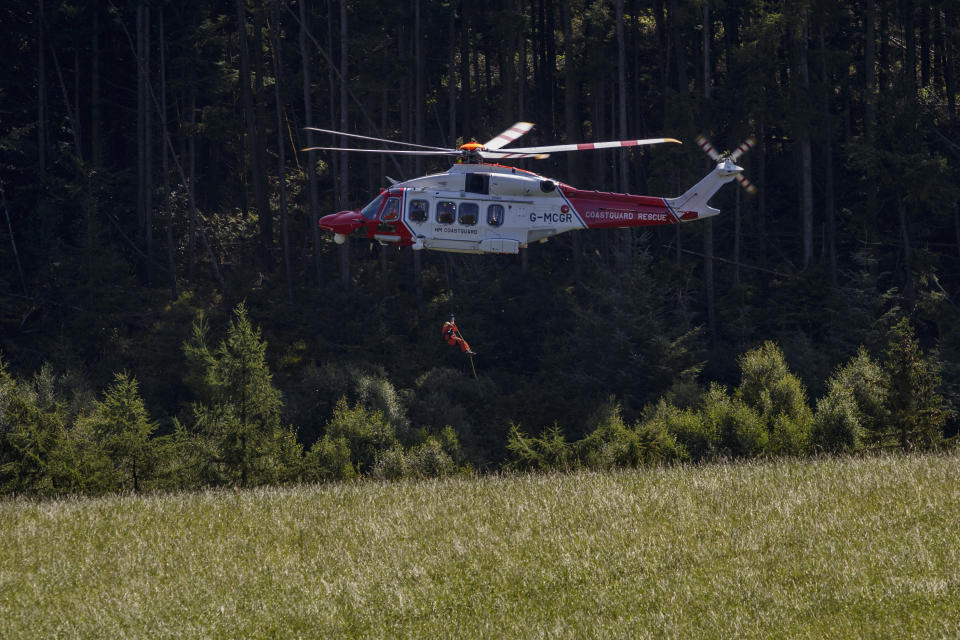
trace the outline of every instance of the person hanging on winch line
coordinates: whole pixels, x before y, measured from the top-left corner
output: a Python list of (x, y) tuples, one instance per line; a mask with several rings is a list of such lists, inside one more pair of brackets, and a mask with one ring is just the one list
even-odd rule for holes
[(476, 354), (471, 349), (468, 343), (459, 335), (459, 331), (455, 323), (455, 318), (451, 314), (450, 320), (444, 323), (442, 329), (442, 336), (449, 346), (458, 346), (464, 354), (472, 356)]

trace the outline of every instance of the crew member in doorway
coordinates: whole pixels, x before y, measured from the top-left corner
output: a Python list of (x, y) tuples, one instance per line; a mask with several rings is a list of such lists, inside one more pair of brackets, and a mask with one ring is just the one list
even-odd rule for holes
[(442, 335), (445, 341), (451, 346), (459, 346), (462, 352), (468, 355), (472, 355), (476, 354), (471, 349), (469, 345), (460, 335), (453, 316), (451, 315), (450, 320), (445, 322), (442, 328)]

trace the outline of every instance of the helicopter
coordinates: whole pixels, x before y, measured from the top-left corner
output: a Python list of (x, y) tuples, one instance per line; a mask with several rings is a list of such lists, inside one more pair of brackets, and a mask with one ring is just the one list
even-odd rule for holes
[(583, 190), (527, 170), (488, 161), (548, 157), (550, 153), (681, 143), (672, 137), (527, 147), (506, 147), (535, 126), (528, 122), (518, 122), (486, 143), (469, 142), (457, 148), (434, 147), (311, 127), (313, 131), (409, 148), (393, 149), (310, 147), (302, 151), (322, 150), (409, 155), (447, 156), (456, 160), (447, 171), (400, 181), (386, 177), (392, 183), (361, 209), (341, 211), (319, 218), (319, 227), (334, 234), (334, 241), (341, 245), (352, 233), (386, 245), (471, 254), (515, 254), (532, 244), (572, 230), (671, 225), (708, 218), (721, 213), (707, 202), (725, 183), (736, 180), (751, 193), (756, 190), (735, 162), (757, 142), (750, 138), (729, 154), (719, 154), (702, 135), (696, 142), (717, 163), (713, 170), (679, 197), (670, 198)]

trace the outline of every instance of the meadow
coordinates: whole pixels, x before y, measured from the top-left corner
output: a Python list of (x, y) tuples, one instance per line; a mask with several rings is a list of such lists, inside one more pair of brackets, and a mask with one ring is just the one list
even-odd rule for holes
[(957, 637), (960, 633), (960, 456), (928, 455), (715, 464), (601, 473), (493, 476), (389, 483), (363, 482), (249, 490), (48, 500), (8, 499), (0, 503), (0, 638), (580, 638)]

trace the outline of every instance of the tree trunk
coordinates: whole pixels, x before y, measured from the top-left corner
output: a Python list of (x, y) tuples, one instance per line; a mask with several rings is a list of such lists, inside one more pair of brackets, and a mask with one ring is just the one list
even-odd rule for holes
[[(571, 4), (570, 0), (563, 0), (562, 7), (562, 17), (564, 28), (565, 63), (564, 68), (564, 121), (565, 139), (567, 143), (574, 143), (579, 142), (581, 137), (579, 122), (578, 97), (578, 81), (577, 66), (574, 62), (576, 54), (573, 40), (572, 17)], [(580, 183), (578, 153), (567, 153), (567, 180), (574, 184)], [(581, 266), (581, 234), (576, 232), (571, 235), (572, 245), (572, 255), (575, 273), (579, 277)]]
[(703, 16), (702, 43), (703, 65), (703, 92), (705, 104), (709, 103), (711, 96), (712, 70), (711, 59), (711, 41), (712, 37), (711, 20), (711, 9), (709, 0), (705, 0), (702, 8)]
[[(307, 155), (307, 173), (309, 182), (310, 232), (312, 243), (312, 261), (315, 283), (318, 287), (322, 282), (322, 258), (321, 237), (318, 225), (319, 215), (319, 187), (316, 171), (316, 151), (309, 151)], [(298, 4), (300, 24), (299, 35), (299, 45), (301, 57), (301, 67), (303, 79), (303, 96), (306, 127), (314, 127), (313, 118), (311, 92), (310, 60), (307, 44), (307, 12), (306, 8), (307, 0), (300, 0)], [(306, 135), (308, 148), (314, 146), (314, 133), (308, 129)]]
[(240, 72), (239, 77), (240, 91), (246, 125), (247, 149), (249, 160), (249, 176), (254, 188), (255, 205), (258, 211), (260, 234), (260, 256), (263, 269), (270, 272), (270, 249), (272, 245), (272, 220), (265, 183), (265, 174), (260, 147), (258, 131), (257, 114), (251, 82), (250, 60), (247, 35), (245, 0), (235, 0), (240, 58)]
[[(759, 260), (762, 268), (761, 275), (761, 292), (765, 295), (767, 291), (768, 277), (768, 241), (766, 224), (767, 212), (767, 205), (766, 190), (761, 188), (758, 195), (757, 214), (757, 229), (760, 241), (759, 245)], [(759, 127), (759, 141), (757, 146), (756, 163), (760, 186), (767, 184), (766, 180), (765, 125), (765, 118), (761, 116)]]
[(677, 90), (683, 97), (689, 94), (689, 83), (687, 73), (685, 54), (685, 48), (683, 44), (685, 40), (682, 30), (682, 26), (680, 22), (678, 0), (668, 0), (668, 21), (673, 50), (674, 64), (676, 68)]
[(92, 165), (98, 169), (102, 163), (101, 124), (100, 71), (100, 4), (98, 0), (91, 3), (91, 9), (93, 16), (93, 25), (91, 39), (91, 74), (90, 141)]
[(162, 145), (163, 197), (163, 204), (167, 219), (166, 237), (167, 247), (168, 268), (170, 273), (171, 298), (175, 300), (178, 296), (175, 257), (173, 225), (173, 211), (170, 201), (170, 192), (168, 146), (165, 142), (169, 137), (167, 119), (167, 97), (165, 55), (166, 45), (164, 23), (164, 8), (161, 4), (158, 10), (159, 14), (159, 34), (158, 39), (160, 47), (160, 79), (161, 103), (160, 124), (164, 143)]
[(903, 26), (905, 50), (903, 71), (907, 85), (913, 92), (912, 96), (915, 97), (915, 92), (917, 88), (917, 61), (915, 20), (914, 16), (915, 8), (913, 0), (902, 0), (903, 18)]
[(138, 235), (143, 237), (146, 222), (145, 197), (146, 170), (145, 147), (145, 121), (147, 108), (146, 87), (144, 79), (145, 70), (144, 59), (145, 41), (144, 26), (146, 7), (142, 3), (137, 5), (136, 16), (136, 56), (137, 78), (137, 213)]
[(733, 282), (734, 287), (739, 287), (741, 278), (741, 258), (742, 230), (741, 189), (735, 189), (734, 223), (733, 260), (734, 263)]
[(833, 156), (832, 149), (833, 141), (831, 108), (830, 101), (832, 77), (828, 70), (826, 62), (827, 55), (824, 28), (822, 22), (820, 28), (821, 74), (824, 85), (822, 110), (824, 138), (824, 170), (825, 174), (824, 183), (824, 209), (826, 220), (825, 238), (827, 258), (831, 285), (835, 288), (837, 284), (837, 278), (838, 260), (836, 246), (836, 231), (834, 185)]
[[(347, 132), (349, 125), (347, 108), (348, 104), (348, 90), (347, 83), (349, 75), (348, 48), (347, 0), (340, 0), (340, 94), (340, 123), (341, 131)], [(340, 275), (341, 285), (346, 289), (350, 284), (350, 240), (348, 239), (340, 246), (339, 257)], [(345, 157), (340, 166), (340, 179), (342, 199), (345, 204), (349, 197), (349, 163)], [(346, 138), (341, 137), (341, 144), (348, 147)]]
[[(423, 87), (424, 65), (421, 27), (421, 0), (414, 0), (414, 47), (413, 47), (415, 74), (413, 103), (415, 119), (414, 128), (414, 136), (416, 144), (422, 144), (424, 135), (424, 91)], [(423, 175), (423, 156), (415, 156), (415, 175)]]
[(253, 139), (252, 154), (254, 171), (253, 180), (256, 206), (258, 210), (261, 241), (261, 257), (263, 270), (268, 273), (273, 271), (272, 251), (274, 246), (273, 233), (273, 215), (270, 205), (270, 197), (267, 178), (266, 141), (265, 132), (261, 132), (261, 127), (266, 123), (264, 77), (268, 73), (263, 58), (264, 7), (256, 7), (254, 11), (253, 34), (253, 54), (251, 63), (254, 82), (253, 100), (254, 112), (254, 127), (255, 135)]
[(948, 7), (944, 11), (944, 32), (943, 37), (945, 54), (944, 77), (950, 121), (952, 127), (956, 127), (956, 88), (954, 82), (954, 48), (953, 44), (954, 14), (953, 10)]
[(143, 189), (145, 221), (143, 238), (146, 256), (146, 277), (148, 286), (152, 286), (154, 275), (153, 216), (153, 109), (151, 97), (152, 81), (150, 76), (151, 56), (151, 7), (147, 6), (144, 13), (144, 47), (143, 51), (144, 115), (144, 185)]
[(196, 142), (197, 108), (196, 104), (197, 90), (195, 86), (190, 89), (189, 108), (190, 133), (187, 141), (188, 155), (188, 180), (185, 186), (188, 193), (188, 199), (191, 204), (189, 209), (188, 264), (188, 283), (193, 286), (195, 278), (196, 254), (196, 238), (198, 223), (196, 212), (194, 187), (196, 180)]
[(865, 33), (864, 52), (864, 74), (865, 86), (864, 90), (865, 106), (865, 131), (868, 142), (873, 142), (874, 128), (876, 120), (876, 80), (875, 76), (876, 50), (875, 42), (876, 0), (866, 0), (864, 16)]
[[(456, 129), (457, 118), (456, 67), (457, 40), (456, 35), (456, 13), (458, 2), (454, 0), (450, 2), (450, 13), (448, 25), (449, 55), (448, 62), (448, 110), (449, 128), (448, 133), (451, 146), (458, 137)], [(418, 259), (415, 264), (419, 263)]]
[(930, 2), (921, 2), (920, 47), (919, 45), (920, 56), (920, 67), (921, 87), (926, 87), (930, 85), (931, 81), (930, 51), (931, 45), (930, 29), (931, 17)]
[(274, 92), (277, 128), (277, 143), (279, 204), (281, 231), (282, 254), (284, 269), (284, 274), (288, 303), (294, 304), (289, 248), (287, 194), (285, 182), (286, 178), (286, 167), (284, 133), (284, 110), (280, 95), (281, 61), (282, 50), (280, 44), (280, 17), (278, 4), (274, 2), (271, 28), (272, 36), (274, 87)]
[(911, 257), (911, 250), (907, 216), (907, 211), (904, 197), (898, 198), (898, 214), (900, 229), (901, 240), (903, 248), (903, 254), (905, 275), (904, 296), (907, 300), (913, 300), (913, 287)]
[[(714, 221), (711, 217), (705, 221), (704, 248), (704, 274), (708, 324), (711, 344), (715, 344), (717, 340), (717, 331), (715, 289), (716, 289), (714, 263)], [(703, 75), (704, 117), (709, 120), (709, 104), (712, 69), (710, 61), (711, 19), (709, 0), (703, 3), (702, 11), (703, 51)]]
[(813, 258), (813, 203), (812, 174), (812, 158), (809, 117), (807, 106), (810, 88), (808, 56), (809, 44), (808, 32), (809, 20), (809, 13), (804, 13), (800, 36), (798, 69), (801, 89), (800, 95), (799, 114), (801, 121), (799, 125), (799, 140), (801, 159), (802, 260), (804, 270), (811, 265)]
[[(626, 68), (626, 47), (624, 29), (624, 0), (616, 0), (616, 19), (617, 57), (617, 90), (618, 134), (621, 140), (628, 138), (627, 125), (627, 91)], [(628, 154), (626, 149), (621, 149), (617, 151), (618, 169), (618, 187), (621, 192), (626, 193), (630, 191)], [(620, 258), (622, 268), (631, 265), (634, 234), (633, 228), (627, 228), (619, 232), (621, 244)]]
[(38, 164), (39, 173), (41, 177), (45, 175), (46, 169), (47, 130), (48, 108), (46, 69), (46, 47), (44, 10), (45, 0), (38, 0), (37, 39), (37, 72), (37, 113), (38, 125), (37, 130)]

